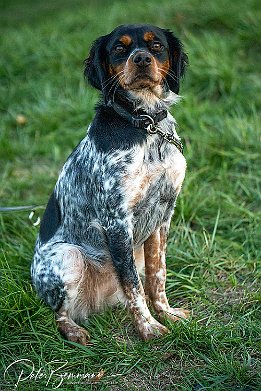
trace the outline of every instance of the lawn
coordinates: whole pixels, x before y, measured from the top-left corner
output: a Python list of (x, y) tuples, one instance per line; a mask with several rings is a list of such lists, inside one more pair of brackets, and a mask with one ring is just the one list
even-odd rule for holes
[[(36, 205), (34, 216), (29, 217), (30, 211), (7, 211), (0, 208), (0, 260), (1, 264), (0, 331), (1, 340), (0, 359), (0, 390), (100, 390), (249, 391), (260, 390), (260, 261), (261, 257), (260, 204), (261, 199), (260, 128), (260, 45), (261, 39), (259, 1), (251, 0), (179, 0), (121, 1), (47, 0), (1, 1), (0, 28), (1, 57), (0, 62), (0, 123), (0, 207)], [(83, 62), (94, 39), (109, 32), (119, 24), (135, 22), (150, 23), (173, 30), (183, 41), (190, 60), (190, 65), (181, 89), (182, 101), (171, 110), (179, 124), (179, 133), (184, 143), (188, 169), (181, 196), (178, 201), (168, 243), (167, 264), (167, 291), (171, 304), (189, 309), (193, 316), (187, 321), (168, 325), (172, 332), (162, 338), (146, 342), (139, 341), (129, 315), (121, 308), (107, 310), (105, 314), (92, 316), (88, 327), (93, 345), (84, 347), (64, 341), (57, 332), (53, 312), (38, 299), (31, 285), (29, 273), (35, 239), (40, 228), (35, 224), (43, 211), (64, 161), (85, 134), (93, 115), (98, 93), (83, 81)]]

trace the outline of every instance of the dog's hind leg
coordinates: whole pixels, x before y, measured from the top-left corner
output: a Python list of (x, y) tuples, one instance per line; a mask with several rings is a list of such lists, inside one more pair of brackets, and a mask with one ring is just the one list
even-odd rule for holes
[(88, 340), (90, 340), (90, 336), (88, 332), (85, 328), (81, 327), (75, 323), (72, 319), (68, 317), (68, 315), (66, 311), (61, 310), (56, 314), (56, 319), (57, 327), (61, 335), (66, 339), (72, 342), (78, 343), (85, 346), (92, 343)]
[(59, 332), (67, 339), (84, 345), (88, 344), (89, 336), (87, 331), (75, 323), (83, 321), (89, 311), (90, 303), (86, 302), (82, 299), (82, 286), (87, 271), (88, 265), (82, 253), (77, 247), (67, 243), (55, 243), (49, 242), (41, 246), (39, 241), (36, 246), (36, 250), (31, 269), (33, 283), (39, 296), (56, 312), (56, 320)]
[[(63, 276), (65, 296), (62, 307), (56, 312), (56, 322), (59, 331), (64, 338), (70, 341), (85, 345), (89, 344), (90, 335), (85, 328), (79, 326), (74, 320), (80, 322), (86, 318), (91, 307), (91, 303), (83, 299), (83, 284), (86, 277), (88, 266), (88, 264), (85, 260), (80, 250), (69, 245), (67, 249), (63, 254), (62, 269), (63, 267)], [(86, 295), (84, 299), (88, 299)]]
[(56, 312), (56, 320), (58, 328), (61, 333), (67, 340), (85, 345), (89, 344), (89, 335), (86, 329), (77, 325), (86, 321), (91, 312), (100, 310), (103, 306), (106, 297), (113, 294), (117, 289), (117, 281), (111, 263), (107, 262), (103, 265), (99, 262), (87, 257), (77, 246), (65, 243), (49, 245), (48, 248), (40, 250), (32, 266), (32, 275), (34, 284), (39, 294)]

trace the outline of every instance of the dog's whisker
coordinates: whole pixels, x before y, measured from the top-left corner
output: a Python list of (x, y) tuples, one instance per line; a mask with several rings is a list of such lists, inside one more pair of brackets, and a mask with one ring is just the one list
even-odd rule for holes
[(112, 102), (114, 102), (114, 98), (117, 90), (120, 85), (121, 81), (123, 80), (125, 76), (124, 77), (124, 72), (121, 72), (119, 73), (120, 75), (117, 79), (113, 81), (113, 83), (108, 92), (108, 97), (111, 93), (111, 91), (113, 91), (112, 94)]
[(113, 75), (104, 82), (102, 82), (102, 86), (104, 90), (110, 83), (111, 83), (121, 75), (122, 72), (123, 74), (123, 71), (119, 72), (118, 74), (114, 75)]
[(120, 81), (118, 81), (118, 82), (115, 86), (112, 98), (112, 102), (114, 102), (115, 98), (115, 96), (116, 92), (120, 85)]
[(168, 76), (174, 80), (174, 81), (179, 82), (179, 77), (177, 77), (171, 70), (168, 74)]
[(109, 83), (108, 84), (105, 88), (109, 86), (108, 85), (111, 83), (113, 85), (111, 85), (109, 90), (107, 94), (108, 96), (110, 93), (113, 89), (113, 88), (119, 84), (119, 82), (124, 75), (122, 74), (125, 72), (121, 71), (123, 72), (119, 72), (119, 74), (115, 75), (117, 77), (113, 77), (115, 78)]
[(117, 85), (115, 87), (112, 99), (113, 103), (114, 101), (115, 95), (118, 88), (121, 84), (122, 80), (124, 80), (125, 76), (124, 73), (119, 79)]
[[(108, 92), (108, 95), (109, 97), (112, 91), (112, 96), (114, 97), (115, 92), (117, 89), (120, 83), (118, 77), (117, 80), (114, 81)], [(112, 100), (113, 102), (113, 97)]]

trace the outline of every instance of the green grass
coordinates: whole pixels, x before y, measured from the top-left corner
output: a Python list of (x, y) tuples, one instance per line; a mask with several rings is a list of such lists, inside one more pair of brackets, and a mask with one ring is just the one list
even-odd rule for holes
[[(178, 202), (169, 240), (167, 262), (168, 268), (167, 291), (172, 305), (185, 307), (193, 311), (191, 321), (170, 325), (171, 333), (163, 338), (144, 343), (137, 338), (130, 318), (124, 309), (108, 310), (105, 314), (92, 316), (88, 327), (94, 344), (88, 347), (76, 346), (61, 339), (55, 327), (54, 314), (36, 296), (31, 286), (29, 269), (38, 228), (32, 224), (44, 209), (37, 209), (32, 221), (28, 217), (28, 212), (0, 213), (1, 276), (0, 319), (1, 352), (0, 390), (13, 390), (23, 369), (25, 377), (34, 368), (30, 378), (19, 383), (17, 390), (52, 390), (55, 386), (62, 390), (178, 390), (247, 391), (260, 390), (260, 280), (261, 238), (260, 223), (261, 178), (259, 117), (260, 103), (260, 11), (256, 0), (218, 1), (161, 0), (160, 4), (154, 0), (142, 2), (65, 0), (27, 1), (1, 1), (0, 27), (1, 62), (0, 105), (1, 114), (0, 143), (0, 206), (27, 205), (45, 205), (51, 192), (63, 163), (72, 149), (85, 134), (87, 126), (93, 116), (98, 93), (85, 85), (82, 75), (83, 61), (93, 40), (123, 23), (142, 22), (151, 23), (174, 30), (184, 43), (190, 59), (190, 65), (181, 90), (184, 100), (172, 110), (180, 126), (179, 132), (186, 145), (185, 152), (188, 168), (183, 190)], [(78, 382), (68, 376), (59, 384), (64, 374), (100, 374), (95, 382)], [(26, 117), (26, 123), (20, 126), (16, 117), (21, 114)], [(15, 361), (28, 359), (27, 366), (17, 363), (4, 372)]]

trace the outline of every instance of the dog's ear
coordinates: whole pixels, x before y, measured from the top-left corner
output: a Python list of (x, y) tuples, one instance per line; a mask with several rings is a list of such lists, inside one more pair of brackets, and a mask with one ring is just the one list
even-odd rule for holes
[(180, 83), (181, 79), (185, 73), (185, 69), (188, 64), (188, 57), (184, 51), (183, 46), (179, 39), (174, 36), (173, 33), (168, 30), (164, 30), (167, 38), (169, 48), (170, 68), (169, 74), (166, 77), (167, 82), (170, 90), (177, 94), (179, 93)]
[(103, 84), (106, 78), (106, 49), (105, 47), (107, 43), (108, 35), (99, 38), (92, 44), (88, 58), (84, 60), (84, 75), (85, 77), (91, 85), (99, 90), (102, 90)]

